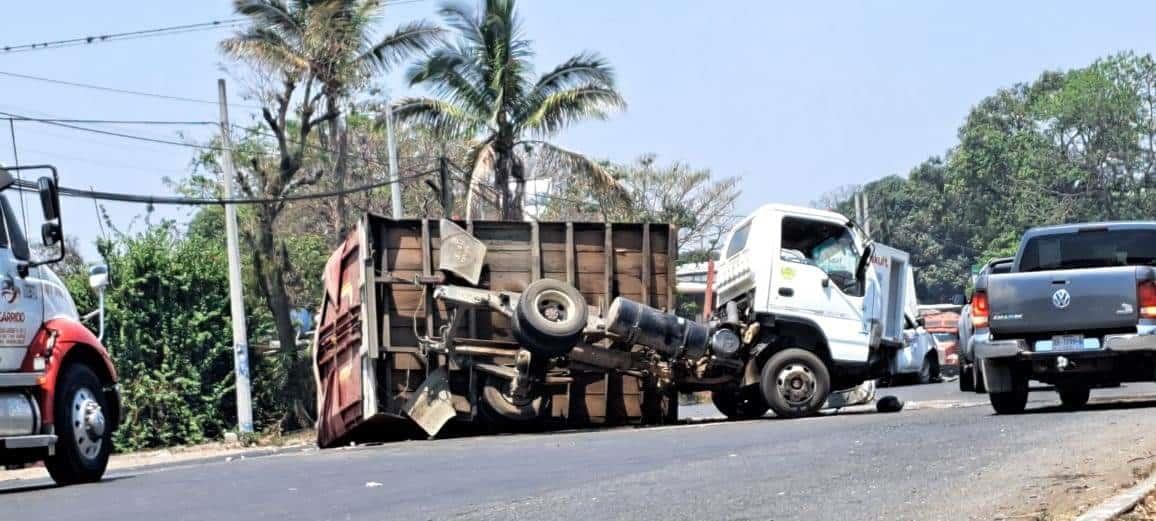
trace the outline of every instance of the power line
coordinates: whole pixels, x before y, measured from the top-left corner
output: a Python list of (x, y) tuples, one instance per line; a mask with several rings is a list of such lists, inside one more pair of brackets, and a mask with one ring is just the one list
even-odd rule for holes
[[(328, 198), (381, 188), (393, 184), (393, 179), (354, 187), (324, 192), (290, 195), (278, 198), (198, 198), (174, 196), (155, 196), (79, 189), (64, 187), (58, 187), (59, 194), (68, 197), (84, 198), (103, 201), (135, 203), (154, 205), (170, 205), (193, 206), (236, 204), (266, 204)], [(37, 184), (30, 181), (15, 181), (15, 187), (22, 191), (37, 191)], [(436, 169), (400, 177), (398, 181), (414, 179), (436, 173)]]
[[(4, 71), (0, 71), (1, 76), (44, 82), (48, 83), (128, 95), (140, 96), (173, 101), (202, 104), (217, 105), (218, 101), (162, 94), (103, 86), (22, 74)], [(253, 105), (229, 104), (240, 108), (259, 109), (262, 107)]]
[(248, 21), (244, 19), (232, 19), (228, 20), (217, 20), (206, 22), (140, 30), (80, 37), (25, 44), (2, 46), (0, 50), (9, 53), (23, 52), (108, 42), (109, 41), (145, 38), (232, 27)]
[(79, 126), (67, 123), (57, 122), (51, 119), (39, 118), (33, 118), (17, 114), (0, 111), (0, 115), (7, 116), (10, 121), (26, 121), (46, 124), (81, 131), (105, 135), (140, 141), (199, 149), (204, 150), (221, 150), (221, 147), (217, 147), (184, 142), (167, 140), (105, 130)]
[(4, 117), (0, 117), (0, 120), (29, 121), (47, 123), (99, 124), (139, 125), (170, 126), (211, 125), (219, 125), (219, 122), (209, 121), (188, 121), (166, 120), (124, 120), (102, 119), (80, 119), (58, 118), (45, 118), (15, 117), (8, 116)]

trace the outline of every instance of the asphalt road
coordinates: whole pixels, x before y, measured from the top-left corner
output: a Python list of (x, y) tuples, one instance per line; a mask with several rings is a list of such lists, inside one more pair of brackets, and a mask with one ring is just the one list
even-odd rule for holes
[[(305, 450), (272, 456), (112, 473), (104, 483), (56, 489), (46, 482), (0, 482), (0, 520), (223, 520), (596, 519), (982, 519), (1028, 511), (1052, 500), (1047, 491), (1059, 487), (1062, 495), (1078, 494), (1064, 484), (1081, 476), (1101, 475), (1156, 449), (1156, 385), (1147, 384), (1094, 392), (1089, 411), (1059, 412), (1054, 392), (1032, 393), (1032, 414), (994, 417), (983, 396), (957, 393), (954, 383), (880, 390), (903, 397), (914, 405), (897, 414), (850, 413), (797, 420), (766, 419), (738, 422), (696, 420), (686, 425), (418, 441), (325, 451)], [(711, 406), (684, 407), (685, 416), (716, 415)]]

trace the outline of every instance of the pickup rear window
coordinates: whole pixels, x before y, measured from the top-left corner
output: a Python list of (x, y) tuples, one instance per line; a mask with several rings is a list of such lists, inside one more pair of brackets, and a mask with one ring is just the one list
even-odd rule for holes
[(1091, 231), (1084, 231), (1035, 237), (1026, 242), (1018, 270), (1023, 272), (1135, 265), (1156, 265), (1156, 230), (1140, 229), (1098, 229)]

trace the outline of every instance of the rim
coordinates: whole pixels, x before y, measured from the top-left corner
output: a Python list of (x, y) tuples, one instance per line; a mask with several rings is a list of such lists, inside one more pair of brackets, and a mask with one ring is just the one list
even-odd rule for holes
[(101, 451), (106, 426), (103, 411), (93, 392), (85, 387), (78, 390), (74, 396), (71, 407), (73, 437), (80, 455), (89, 460), (96, 459)]
[(817, 381), (811, 368), (801, 363), (789, 363), (780, 370), (776, 378), (777, 389), (782, 397), (792, 406), (805, 405), (813, 399), (817, 385)]
[(570, 296), (564, 292), (557, 290), (549, 289), (541, 292), (536, 296), (533, 303), (533, 307), (541, 317), (550, 322), (555, 323), (565, 323), (570, 317), (574, 304)]

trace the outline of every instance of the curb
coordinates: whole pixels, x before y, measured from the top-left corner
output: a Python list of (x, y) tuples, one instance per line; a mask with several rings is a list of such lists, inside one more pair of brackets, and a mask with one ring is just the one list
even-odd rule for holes
[[(127, 474), (155, 471), (161, 469), (216, 463), (230, 463), (247, 459), (267, 457), (311, 449), (316, 449), (316, 445), (291, 445), (279, 447), (257, 447), (237, 452), (170, 461), (141, 462), (141, 463), (118, 468), (108, 468), (104, 478), (121, 476)], [(5, 478), (4, 474), (0, 472), (0, 489), (10, 486), (21, 484), (31, 484), (49, 480), (48, 476), (32, 478)]]
[(1109, 521), (1129, 511), (1151, 492), (1156, 488), (1156, 472), (1139, 483), (1120, 493), (1115, 496), (1104, 501), (1078, 517), (1075, 521)]

